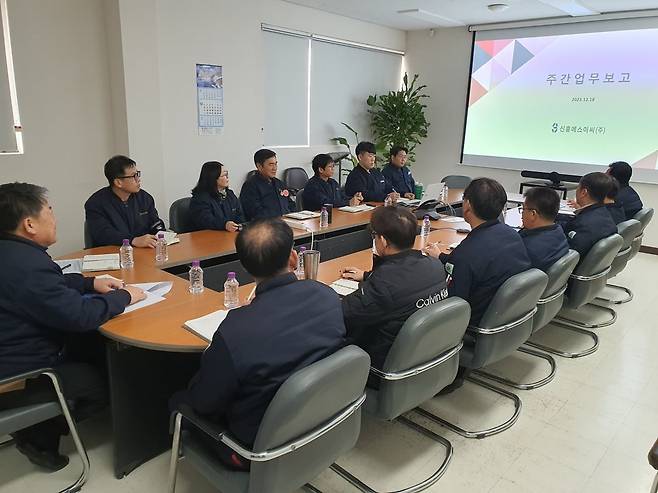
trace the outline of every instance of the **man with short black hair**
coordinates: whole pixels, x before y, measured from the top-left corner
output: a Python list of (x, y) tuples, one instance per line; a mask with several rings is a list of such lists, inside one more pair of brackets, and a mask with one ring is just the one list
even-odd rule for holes
[(600, 172), (592, 172), (582, 177), (576, 190), (576, 203), (579, 208), (575, 211), (575, 217), (561, 224), (567, 237), (571, 249), (578, 251), (582, 260), (594, 244), (604, 238), (617, 233), (617, 227), (610, 214), (603, 203), (611, 188), (612, 184), (610, 176)]
[(611, 184), (610, 189), (603, 202), (608, 210), (615, 224), (619, 224), (627, 220), (626, 218), (626, 214), (621, 204), (616, 201), (620, 188), (618, 180), (611, 176)]
[(621, 161), (610, 164), (607, 170), (607, 174), (617, 179), (620, 188), (615, 200), (624, 210), (626, 220), (631, 219), (643, 208), (643, 204), (638, 194), (629, 184), (633, 171), (631, 166), (628, 163)]
[(275, 152), (268, 149), (260, 149), (254, 155), (254, 161), (257, 171), (243, 184), (240, 195), (240, 199), (247, 221), (281, 216), (297, 210), (295, 204), (291, 198), (290, 193), (283, 182), (276, 177), (278, 166), (278, 160)]
[(555, 221), (560, 208), (560, 198), (555, 190), (544, 187), (532, 187), (525, 194), (525, 200), (522, 210), (522, 228), (519, 232), (527, 250), (532, 266), (545, 272), (558, 260), (568, 253), (569, 247), (564, 231)]
[[(238, 442), (248, 447), (252, 446), (265, 411), (281, 384), (293, 373), (331, 354), (344, 345), (345, 330), (339, 298), (331, 288), (313, 280), (298, 281), (294, 273), (298, 258), (293, 246), (293, 232), (279, 217), (253, 221), (239, 233), (236, 240), (236, 252), (243, 266), (257, 280), (256, 295), (251, 303), (229, 311), (202, 357), (200, 369), (186, 390), (173, 395), (170, 405), (174, 409), (182, 403), (189, 404), (195, 411), (221, 423)], [(231, 468), (246, 469), (250, 463), (226, 447), (213, 441), (223, 462)]]
[[(56, 220), (43, 187), (25, 183), (0, 184), (0, 320), (0, 379), (43, 368), (53, 368), (60, 380), (65, 398), (74, 403), (73, 412), (76, 419), (83, 419), (103, 408), (107, 404), (106, 387), (97, 367), (92, 364), (97, 351), (102, 355), (102, 341), (94, 339), (96, 329), (112, 317), (123, 312), (126, 306), (146, 297), (141, 289), (123, 285), (119, 280), (84, 277), (79, 274), (65, 274), (47, 253), (47, 248), (56, 242)], [(68, 457), (59, 454), (59, 440), (69, 429), (61, 416), (29, 427), (13, 434), (17, 449), (32, 462), (53, 472), (67, 466)], [(0, 393), (0, 410), (57, 400), (52, 384), (47, 377), (27, 380), (25, 389), (17, 392)]]
[(382, 173), (389, 182), (391, 183), (392, 189), (406, 199), (415, 199), (415, 182), (410, 170), (406, 165), (408, 152), (407, 148), (400, 146), (394, 146), (390, 149), (389, 156), (390, 156), (389, 163), (383, 168)]
[[(370, 354), (373, 367), (381, 369), (388, 353), (398, 333), (408, 317), (421, 308), (437, 302), (447, 297), (446, 274), (442, 263), (413, 248), (417, 232), (417, 219), (408, 209), (397, 207), (379, 207), (373, 212), (370, 223), (375, 252), (372, 271), (366, 272), (354, 267), (348, 267), (342, 270), (343, 277), (361, 282), (360, 289), (343, 298), (343, 311), (349, 340), (360, 346)], [(369, 379), (369, 385), (377, 386), (377, 380)]]
[(337, 182), (332, 178), (335, 164), (330, 155), (326, 154), (318, 154), (313, 158), (312, 165), (314, 176), (307, 183), (304, 187), (302, 194), (302, 198), (305, 210), (319, 210), (326, 204), (331, 204), (335, 207), (341, 207), (349, 205), (356, 206), (362, 202), (362, 197), (360, 192), (356, 194), (350, 199), (346, 195), (341, 189)]
[(88, 231), (92, 240), (92, 247), (112, 245), (121, 246), (124, 239), (129, 239), (132, 246), (154, 248), (156, 243), (156, 233), (165, 229), (163, 221), (159, 218), (153, 197), (141, 188), (141, 172), (137, 168), (135, 161), (125, 156), (117, 155), (105, 162), (104, 170), (109, 186), (101, 189), (94, 193), (86, 202), (84, 206)]
[(359, 164), (350, 172), (346, 180), (345, 189), (345, 193), (350, 197), (354, 197), (357, 193), (361, 193), (365, 201), (376, 202), (383, 202), (387, 197), (391, 195), (397, 198), (399, 195), (392, 190), (392, 186), (386, 179), (382, 172), (375, 167), (376, 157), (376, 149), (374, 144), (369, 142), (361, 142), (356, 146), (355, 153)]

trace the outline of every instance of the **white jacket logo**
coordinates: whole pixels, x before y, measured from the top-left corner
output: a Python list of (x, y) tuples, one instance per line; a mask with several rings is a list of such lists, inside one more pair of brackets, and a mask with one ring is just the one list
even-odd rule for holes
[(448, 297), (448, 293), (447, 289), (443, 289), (442, 291), (431, 296), (427, 298), (422, 298), (416, 301), (416, 307), (420, 309), (424, 307), (429, 306), (442, 300)]

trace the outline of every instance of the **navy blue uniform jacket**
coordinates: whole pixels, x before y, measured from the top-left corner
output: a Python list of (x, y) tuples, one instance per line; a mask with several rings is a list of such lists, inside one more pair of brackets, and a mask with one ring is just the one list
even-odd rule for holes
[(308, 210), (320, 210), (324, 204), (331, 204), (335, 207), (342, 207), (349, 204), (349, 199), (346, 195), (340, 188), (338, 184), (334, 179), (330, 178), (326, 181), (315, 174), (306, 184), (303, 191), (302, 196), (304, 208)]
[(66, 351), (63, 345), (63, 332), (82, 332), (95, 330), (113, 316), (123, 312), (130, 301), (130, 294), (124, 290), (117, 290), (104, 295), (82, 295), (93, 292), (93, 277), (86, 278), (79, 274), (63, 274), (59, 266), (52, 261), (45, 248), (31, 241), (12, 235), (0, 234), (0, 323), (0, 378), (44, 367), (51, 367), (66, 360)]
[(618, 202), (613, 203), (605, 204), (605, 206), (608, 210), (615, 224), (618, 224), (627, 220), (625, 212), (623, 208)]
[(557, 224), (553, 224), (548, 226), (532, 229), (521, 229), (519, 233), (526, 248), (528, 256), (531, 262), (531, 266), (545, 272), (558, 260), (567, 254), (569, 249), (569, 244), (562, 228)]
[(206, 192), (201, 192), (193, 193), (190, 203), (190, 218), (196, 230), (212, 229), (213, 230), (225, 230), (226, 222), (231, 221), (240, 224), (245, 223), (240, 203), (238, 199), (232, 190), (227, 189), (225, 198), (219, 194), (213, 195)]
[(153, 197), (143, 190), (131, 195), (125, 203), (112, 191), (111, 187), (106, 187), (97, 191), (88, 199), (84, 205), (88, 230), (92, 239), (92, 246), (121, 245), (123, 239), (128, 239), (132, 242), (134, 238), (147, 234), (153, 234), (165, 229), (164, 224), (158, 215)]
[(365, 273), (364, 279), (358, 290), (343, 298), (343, 310), (348, 337), (348, 342), (357, 344), (370, 354), (372, 366), (381, 369), (393, 343), (402, 326), (409, 317), (419, 309), (439, 301), (447, 297), (445, 268), (441, 262), (433, 258), (425, 256), (418, 250), (407, 250), (394, 255), (382, 257), (375, 256), (373, 262), (373, 271)]
[(448, 276), (448, 291), (450, 296), (458, 296), (469, 302), (471, 309), (470, 325), (477, 325), (499, 287), (511, 277), (532, 267), (524, 244), (517, 231), (495, 219), (484, 223), (472, 230), (462, 242), (449, 254), (441, 254), (440, 258), (444, 262)]
[(643, 204), (638, 194), (629, 184), (621, 187), (615, 199), (616, 203), (620, 204), (624, 210), (626, 216), (626, 220), (631, 219), (643, 208)]
[(575, 217), (565, 223), (561, 223), (567, 237), (571, 249), (578, 251), (582, 260), (596, 242), (604, 238), (617, 233), (617, 227), (610, 214), (604, 204), (593, 204), (576, 211)]
[(391, 186), (394, 190), (402, 195), (406, 193), (415, 193), (415, 182), (410, 170), (407, 166), (398, 167), (390, 163), (383, 168), (382, 173), (389, 182)]
[(349, 174), (346, 180), (345, 189), (346, 196), (353, 197), (357, 192), (361, 192), (365, 201), (380, 202), (384, 201), (386, 197), (392, 190), (390, 183), (386, 181), (385, 177), (379, 169), (373, 167), (369, 172), (358, 164)]
[(289, 192), (283, 182), (276, 178), (269, 180), (265, 178), (259, 173), (256, 173), (243, 184), (240, 194), (240, 199), (246, 220), (250, 221), (263, 218), (276, 217), (292, 212), (296, 210), (295, 204), (289, 196)]
[(198, 412), (223, 424), (238, 441), (248, 446), (252, 446), (265, 411), (280, 385), (293, 373), (333, 353), (344, 345), (345, 329), (339, 298), (332, 289), (316, 281), (298, 281), (293, 273), (289, 273), (257, 284), (256, 296), (250, 304), (230, 311), (216, 332), (210, 345), (202, 356), (200, 370), (192, 380), (188, 389), (175, 395), (172, 399), (171, 406), (184, 401)]

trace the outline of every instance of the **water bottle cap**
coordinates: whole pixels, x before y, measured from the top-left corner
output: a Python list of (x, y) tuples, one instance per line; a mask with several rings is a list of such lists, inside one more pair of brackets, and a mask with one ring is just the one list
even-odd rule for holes
[(327, 208), (323, 206), (321, 210), (323, 212), (327, 212)]
[(229, 280), (230, 279), (235, 279), (236, 277), (236, 273), (234, 272), (228, 272), (227, 276)]
[(424, 220), (427, 219), (429, 220), (429, 215), (424, 215)]
[(301, 246), (299, 250), (301, 252), (299, 253), (306, 251), (306, 247), (302, 246)]
[(123, 239), (123, 243), (122, 241), (123, 246), (129, 246), (130, 244), (130, 243), (129, 239)]
[(157, 238), (160, 239), (164, 239), (164, 232), (160, 232), (157, 234)]
[(192, 263), (192, 267), (199, 267), (200, 265), (200, 261), (198, 260), (193, 260)]

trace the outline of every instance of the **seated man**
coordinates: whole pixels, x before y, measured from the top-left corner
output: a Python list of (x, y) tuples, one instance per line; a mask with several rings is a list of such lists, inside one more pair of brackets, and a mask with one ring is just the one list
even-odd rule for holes
[(582, 177), (576, 190), (576, 202), (578, 207), (573, 218), (561, 224), (567, 237), (571, 249), (578, 251), (582, 260), (596, 242), (617, 232), (616, 225), (603, 202), (612, 185), (610, 176), (600, 172), (593, 172)]
[(375, 168), (376, 154), (375, 145), (369, 142), (360, 142), (356, 147), (355, 152), (358, 160), (358, 164), (348, 175), (345, 186), (345, 193), (350, 197), (354, 197), (357, 193), (361, 193), (364, 201), (377, 202), (383, 202), (388, 195), (400, 196), (393, 191), (391, 185), (385, 178), (381, 171)]
[(619, 183), (617, 179), (611, 176), (611, 184), (610, 189), (603, 202), (608, 210), (615, 224), (619, 224), (627, 220), (626, 218), (626, 214), (622, 206), (616, 201), (619, 191)]
[(302, 196), (304, 208), (308, 210), (320, 210), (324, 204), (331, 204), (335, 207), (342, 207), (348, 205), (354, 206), (359, 205), (362, 201), (362, 197), (360, 192), (356, 193), (350, 200), (340, 188), (337, 182), (332, 178), (335, 164), (332, 158), (327, 154), (317, 154), (312, 161), (312, 167), (315, 174), (306, 184), (303, 191)]
[(619, 161), (609, 165), (606, 173), (611, 176), (617, 179), (620, 188), (615, 201), (621, 205), (625, 213), (626, 220), (631, 219), (643, 208), (643, 204), (638, 194), (629, 184), (632, 174), (632, 167), (626, 162)]
[[(420, 308), (447, 298), (446, 274), (442, 263), (413, 248), (417, 230), (417, 220), (410, 210), (399, 207), (379, 207), (373, 212), (370, 222), (373, 238), (374, 255), (372, 271), (366, 272), (354, 267), (347, 267), (341, 271), (344, 278), (361, 281), (360, 289), (343, 298), (343, 311), (349, 342), (359, 345), (371, 355), (371, 366), (381, 369), (394, 340), (407, 319)], [(377, 387), (379, 382), (375, 379), (369, 379), (369, 385)]]
[(140, 179), (141, 173), (137, 168), (135, 161), (125, 156), (117, 155), (108, 160), (104, 167), (104, 173), (109, 183), (108, 187), (103, 188), (94, 193), (87, 201), (84, 206), (88, 231), (92, 240), (92, 247), (111, 245), (122, 245), (122, 239), (129, 239), (132, 246), (155, 248), (157, 232), (165, 229), (164, 223), (158, 216), (153, 197), (141, 188)]
[(278, 165), (276, 153), (268, 149), (260, 149), (254, 155), (254, 160), (257, 172), (243, 184), (240, 195), (240, 201), (247, 221), (264, 218), (276, 217), (296, 211), (296, 207), (284, 183), (276, 177)]
[[(112, 317), (123, 312), (126, 306), (145, 297), (143, 290), (121, 284), (114, 279), (102, 279), (74, 274), (65, 274), (47, 253), (47, 248), (56, 242), (56, 222), (44, 188), (27, 183), (10, 183), (0, 185), (0, 337), (0, 379), (43, 368), (53, 368), (59, 377), (65, 397), (74, 404), (73, 413), (76, 419), (81, 419), (103, 408), (107, 403), (106, 386), (96, 367), (86, 361), (93, 361), (97, 350), (103, 355), (101, 341), (94, 339), (96, 329)], [(32, 462), (53, 471), (67, 466), (68, 458), (58, 453), (60, 436), (69, 432), (64, 419), (60, 416), (15, 432), (14, 436), (17, 449)], [(57, 400), (51, 381), (46, 377), (28, 380), (24, 390), (0, 394), (0, 410)]]
[(569, 247), (564, 231), (555, 221), (560, 208), (560, 198), (557, 192), (553, 189), (541, 187), (532, 187), (525, 194), (525, 201), (522, 210), (522, 228), (519, 232), (524, 243), (532, 266), (546, 272), (554, 263), (568, 253)]
[(411, 199), (415, 199), (415, 182), (413, 177), (409, 168), (405, 166), (407, 159), (408, 150), (405, 147), (395, 146), (390, 149), (390, 162), (383, 168), (382, 173), (391, 185), (393, 190), (400, 194), (403, 198)]
[[(195, 411), (221, 423), (237, 441), (249, 448), (253, 445), (262, 417), (280, 385), (293, 373), (333, 353), (344, 345), (345, 329), (339, 298), (331, 288), (313, 280), (298, 281), (294, 273), (298, 258), (293, 246), (293, 234), (291, 228), (279, 218), (271, 218), (250, 223), (236, 238), (236, 249), (242, 265), (257, 281), (256, 296), (250, 304), (229, 311), (202, 357), (200, 370), (190, 383), (189, 388), (174, 395), (170, 403), (173, 409), (182, 403), (189, 404)], [(250, 466), (247, 461), (223, 446), (217, 444), (220, 459), (229, 467), (244, 469)]]

